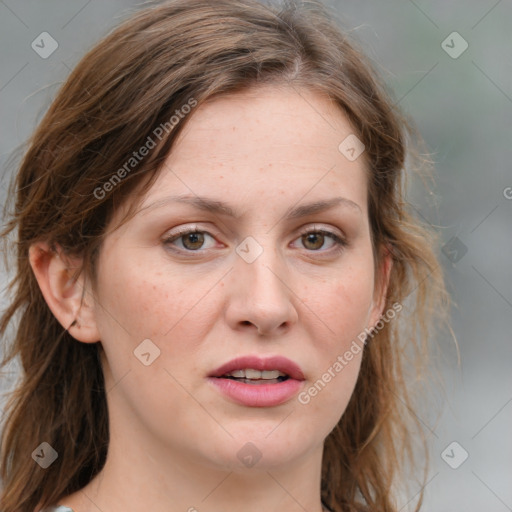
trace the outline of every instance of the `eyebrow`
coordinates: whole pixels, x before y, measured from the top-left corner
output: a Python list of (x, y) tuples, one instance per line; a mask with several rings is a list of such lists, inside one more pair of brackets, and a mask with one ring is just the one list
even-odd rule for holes
[[(149, 204), (141, 209), (141, 211), (153, 210), (167, 205), (174, 202), (189, 204), (198, 209), (212, 213), (233, 217), (240, 217), (229, 205), (221, 201), (206, 197), (182, 195), (176, 196), (168, 196)], [(282, 218), (295, 219), (322, 212), (333, 208), (337, 206), (344, 206), (358, 211), (362, 213), (361, 207), (356, 203), (344, 197), (336, 197), (331, 199), (315, 201), (304, 205), (289, 207)]]

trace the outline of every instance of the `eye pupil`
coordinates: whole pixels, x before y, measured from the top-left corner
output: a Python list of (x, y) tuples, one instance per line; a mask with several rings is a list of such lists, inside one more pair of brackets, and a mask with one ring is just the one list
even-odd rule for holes
[(188, 249), (199, 249), (203, 245), (204, 241), (204, 234), (199, 232), (192, 232), (194, 233), (189, 233), (183, 237), (183, 245)]
[[(302, 236), (302, 240), (306, 248), (315, 250), (319, 249), (323, 246), (324, 242), (324, 235), (320, 233), (309, 233), (307, 234)], [(314, 246), (309, 246), (307, 245), (311, 243)]]
[[(175, 238), (169, 240), (169, 244), (176, 240), (181, 240), (183, 248), (189, 251), (197, 251), (201, 249), (205, 243), (205, 236), (210, 236), (206, 232), (198, 231), (189, 231), (176, 236)], [(322, 249), (324, 245), (326, 236), (333, 239), (336, 245), (342, 245), (342, 242), (333, 235), (319, 231), (311, 231), (301, 235), (301, 241), (306, 249), (314, 251), (318, 251)]]

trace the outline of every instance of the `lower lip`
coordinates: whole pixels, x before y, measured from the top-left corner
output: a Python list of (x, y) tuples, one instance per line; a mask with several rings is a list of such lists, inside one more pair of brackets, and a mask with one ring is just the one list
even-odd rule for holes
[(230, 379), (210, 377), (208, 380), (227, 396), (236, 402), (243, 405), (251, 407), (270, 407), (279, 405), (287, 401), (297, 394), (302, 385), (302, 381), (297, 380), (290, 378), (283, 382), (270, 384), (248, 384)]

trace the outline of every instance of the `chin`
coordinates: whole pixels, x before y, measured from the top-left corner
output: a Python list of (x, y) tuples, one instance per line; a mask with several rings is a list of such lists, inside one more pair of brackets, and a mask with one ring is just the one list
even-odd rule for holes
[(290, 465), (296, 466), (297, 461), (313, 448), (313, 444), (306, 445), (304, 438), (291, 438), (284, 430), (279, 436), (275, 431), (269, 435), (265, 433), (258, 436), (245, 435), (239, 435), (222, 446), (218, 445), (214, 454), (209, 454), (208, 458), (212, 466), (225, 470), (245, 473), (247, 471), (263, 471), (277, 469), (283, 469)]

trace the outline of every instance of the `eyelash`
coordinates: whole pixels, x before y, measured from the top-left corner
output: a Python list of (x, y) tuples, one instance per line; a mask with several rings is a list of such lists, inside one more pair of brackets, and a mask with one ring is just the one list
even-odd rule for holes
[(335, 233), (328, 230), (322, 229), (307, 228), (299, 233), (298, 239), (305, 235), (310, 234), (320, 234), (330, 238), (334, 241), (335, 245), (331, 249), (323, 250), (311, 250), (307, 252), (317, 253), (331, 253), (338, 254), (348, 246), (348, 241)]
[[(295, 240), (307, 234), (319, 234), (331, 238), (335, 244), (332, 248), (325, 250), (310, 250), (307, 252), (318, 253), (332, 253), (337, 254), (345, 249), (348, 245), (347, 240), (333, 232), (323, 229), (317, 229), (307, 228), (299, 233), (298, 237)], [(206, 234), (214, 238), (208, 231), (197, 229), (199, 228), (185, 228), (174, 233), (163, 240), (164, 245), (172, 245), (173, 242), (189, 234), (198, 233)], [(171, 249), (178, 252), (195, 253), (201, 253), (209, 249), (202, 249), (194, 250), (175, 248)]]

